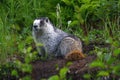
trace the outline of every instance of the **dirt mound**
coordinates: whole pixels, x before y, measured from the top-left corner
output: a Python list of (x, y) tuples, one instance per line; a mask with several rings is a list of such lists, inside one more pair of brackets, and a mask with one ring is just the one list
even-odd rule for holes
[[(67, 61), (63, 59), (52, 59), (54, 60), (44, 61), (36, 61), (33, 63), (31, 64), (33, 65), (32, 78), (35, 80), (40, 80), (42, 78), (48, 78), (53, 75), (58, 74), (60, 68), (64, 67), (66, 65)], [(95, 59), (95, 56), (89, 56), (85, 58), (86, 59), (76, 61), (72, 61), (72, 65), (68, 67), (70, 68), (69, 69), (68, 76), (72, 76), (74, 80), (75, 79), (76, 80), (81, 78), (83, 74), (89, 71), (88, 64)], [(80, 74), (79, 76), (77, 75)]]

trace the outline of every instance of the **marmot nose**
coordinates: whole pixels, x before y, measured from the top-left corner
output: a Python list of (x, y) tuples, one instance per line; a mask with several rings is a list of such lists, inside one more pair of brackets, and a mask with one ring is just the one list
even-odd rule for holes
[(34, 28), (36, 29), (38, 26), (37, 25), (33, 25)]

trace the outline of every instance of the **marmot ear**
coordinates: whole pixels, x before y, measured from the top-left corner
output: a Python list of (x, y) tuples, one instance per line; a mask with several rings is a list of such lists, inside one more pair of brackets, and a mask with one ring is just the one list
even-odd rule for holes
[(49, 22), (49, 20), (47, 16), (46, 18), (46, 22)]

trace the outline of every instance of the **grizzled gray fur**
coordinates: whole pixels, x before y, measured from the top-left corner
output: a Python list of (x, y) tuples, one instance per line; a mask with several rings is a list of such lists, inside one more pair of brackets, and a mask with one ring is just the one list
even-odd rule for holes
[[(65, 56), (66, 54), (65, 48), (63, 52), (62, 50), (62, 45), (63, 47), (65, 43), (61, 41), (63, 40), (67, 37), (70, 38), (68, 37), (72, 38), (72, 36), (71, 36), (67, 33), (66, 33), (63, 31), (53, 26), (53, 25), (47, 17), (43, 17), (41, 18), (35, 19), (33, 23), (33, 29), (32, 33), (35, 43), (37, 44), (41, 43), (42, 45), (43, 43), (43, 46), (39, 46), (39, 45), (37, 47), (37, 49), (40, 55), (43, 55), (48, 54), (49, 57), (49, 55), (56, 56)], [(80, 48), (81, 51), (82, 45), (78, 38), (74, 37), (73, 39), (75, 39), (79, 41), (79, 45), (78, 45)]]

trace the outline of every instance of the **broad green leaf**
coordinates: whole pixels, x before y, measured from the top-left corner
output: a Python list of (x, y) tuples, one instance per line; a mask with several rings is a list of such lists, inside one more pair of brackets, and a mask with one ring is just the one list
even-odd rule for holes
[(105, 64), (103, 62), (99, 61), (93, 61), (90, 65), (91, 68), (96, 67), (105, 68)]
[(85, 74), (83, 77), (86, 79), (90, 79), (91, 77), (91, 75), (89, 74)]
[(96, 75), (99, 76), (109, 76), (109, 72), (105, 71), (101, 71)]
[(66, 67), (65, 67), (61, 69), (59, 74), (61, 79), (67, 78), (66, 77), (66, 73), (68, 72), (68, 68)]
[(21, 79), (19, 80), (31, 80), (31, 76), (26, 76)]
[(60, 80), (58, 75), (53, 75), (55, 76), (51, 76), (48, 80)]
[(70, 67), (68, 66), (72, 65), (72, 62), (67, 62), (66, 66)]
[(27, 54), (27, 56), (25, 58), (25, 63), (29, 63), (31, 60), (31, 56), (29, 56), (33, 54)]
[(120, 53), (120, 48), (118, 48), (114, 50), (113, 54), (114, 56), (118, 56)]
[(21, 68), (22, 64), (19, 60), (17, 60), (13, 62), (18, 66), (16, 67)]
[(28, 47), (27, 50), (28, 53), (30, 53), (32, 49), (32, 47)]
[(18, 77), (18, 73), (17, 70), (12, 70), (11, 75), (14, 76)]
[(32, 66), (29, 64), (22, 64), (22, 68), (21, 66), (23, 72), (26, 72), (31, 73), (32, 71)]

